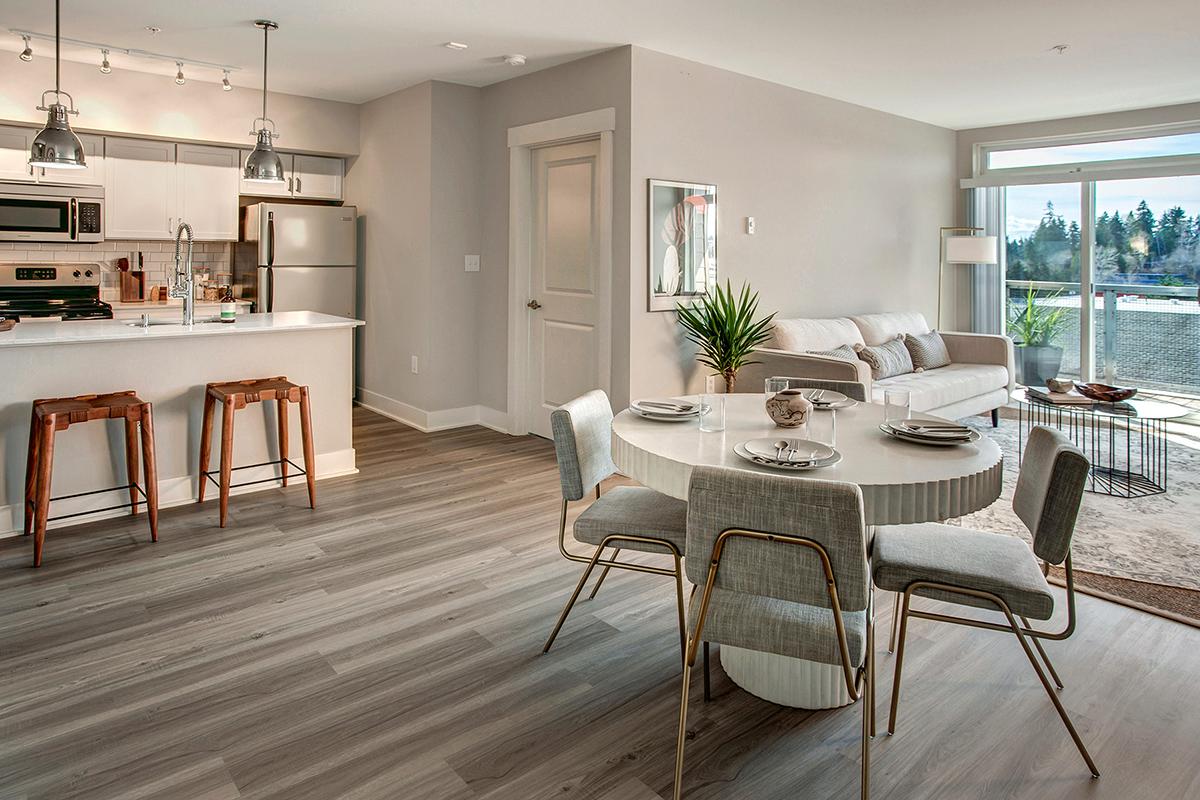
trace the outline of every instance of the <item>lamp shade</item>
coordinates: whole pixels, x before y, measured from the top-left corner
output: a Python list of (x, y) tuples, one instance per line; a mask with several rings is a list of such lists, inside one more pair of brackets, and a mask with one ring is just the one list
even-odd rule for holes
[(997, 246), (999, 239), (995, 236), (952, 236), (945, 239), (945, 258), (947, 264), (998, 264)]
[(271, 140), (271, 133), (268, 129), (264, 128), (258, 131), (258, 140), (255, 148), (248, 156), (245, 163), (243, 176), (246, 181), (278, 183), (284, 181), (284, 168), (280, 157), (274, 149)]

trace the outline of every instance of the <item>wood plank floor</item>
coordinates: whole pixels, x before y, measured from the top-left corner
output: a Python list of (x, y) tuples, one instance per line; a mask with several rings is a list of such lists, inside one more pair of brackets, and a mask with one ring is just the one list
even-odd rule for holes
[[(31, 569), (28, 539), (0, 541), (0, 798), (288, 798), (381, 798), (646, 800), (670, 795), (679, 672), (670, 581), (652, 576), (614, 572), (595, 601), (580, 603), (549, 656), (539, 649), (579, 571), (555, 552), (558, 486), (551, 444), (475, 428), (425, 435), (359, 409), (354, 424), (361, 474), (318, 484), (319, 510), (306, 509), (303, 484), (233, 499), (228, 529), (216, 528), (216, 504), (166, 510), (160, 520), (160, 543), (149, 544), (143, 519), (111, 521), (49, 532), (44, 568)], [(1068, 685), (1062, 695), (1104, 776), (1093, 782), (1012, 638), (914, 620), (898, 735), (874, 741), (874, 796), (926, 800), (1200, 798), (1196, 751), (1200, 732), (1200, 631), (1083, 596), (1080, 628), (1073, 640), (1047, 645)], [(693, 689), (686, 781), (688, 798), (857, 798), (859, 708), (810, 713), (780, 708), (741, 692), (715, 668), (713, 703), (704, 704)], [(880, 727), (890, 698), (891, 657), (880, 653)], [(880, 597), (884, 634), (890, 606)]]

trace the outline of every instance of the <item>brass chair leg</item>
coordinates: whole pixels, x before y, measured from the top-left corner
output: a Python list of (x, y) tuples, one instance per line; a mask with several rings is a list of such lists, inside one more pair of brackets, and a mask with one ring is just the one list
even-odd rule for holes
[(865, 659), (865, 664), (867, 673), (864, 685), (863, 696), (862, 749), (861, 800), (869, 800), (870, 790), (870, 741), (874, 734), (874, 707), (875, 703), (874, 688), (874, 663), (873, 653), (875, 645), (874, 638), (874, 618), (868, 620), (867, 639), (867, 651)]
[(687, 629), (686, 612), (683, 594), (683, 569), (681, 555), (673, 553), (677, 599), (677, 608), (682, 660), (686, 663), (688, 634)]
[(711, 689), (709, 653), (709, 642), (705, 641), (703, 644), (703, 680), (704, 700), (706, 703), (711, 701)]
[(682, 780), (686, 731), (687, 710), (691, 669), (685, 658), (683, 670), (676, 758), (673, 794), (673, 800), (680, 800), (682, 793)]
[(1011, 627), (1051, 701), (1094, 778), (1099, 778), (1099, 772), (1076, 729), (1070, 719), (1057, 694), (1052, 687), (1028, 642), (1027, 638), (1018, 625), (1011, 611), (1006, 607), (1001, 607)]
[(899, 619), (899, 639), (894, 670), (894, 677), (890, 708), (888, 728), (888, 735), (894, 735), (896, 722), (906, 637), (909, 612), (910, 593), (906, 592), (903, 596), (903, 604)]
[[(1037, 651), (1048, 670), (1050, 675), (1058, 689), (1063, 689), (1064, 685), (1044, 649), (1039, 637), (1031, 636), (1032, 642)], [(1033, 627), (1026, 617), (1020, 616), (1021, 620), (1027, 629)]]
[[(603, 570), (588, 598), (588, 600), (593, 600), (611, 569), (611, 565), (607, 565)], [(614, 548), (614, 550), (610, 560), (615, 561), (620, 553), (620, 548)]]
[(585, 568), (571, 596), (562, 611), (552, 632), (544, 645), (543, 654), (548, 652), (588, 579), (605, 546), (601, 545), (597, 549)]
[(894, 654), (896, 646), (897, 624), (899, 615), (899, 610), (901, 602), (901, 593), (897, 592), (894, 599), (890, 636), (888, 651), (889, 654)]

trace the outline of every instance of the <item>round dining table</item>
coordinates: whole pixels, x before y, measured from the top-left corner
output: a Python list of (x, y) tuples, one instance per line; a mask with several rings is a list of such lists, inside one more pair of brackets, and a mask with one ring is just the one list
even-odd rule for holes
[[(765, 412), (765, 394), (725, 394), (725, 430), (701, 431), (697, 420), (661, 422), (642, 417), (627, 409), (615, 417), (612, 430), (613, 459), (621, 473), (659, 492), (686, 501), (692, 468), (701, 465), (728, 467), (801, 479), (816, 478), (854, 483), (861, 489), (869, 538), (873, 526), (948, 520), (975, 512), (993, 503), (1001, 493), (1003, 462), (1000, 447), (989, 437), (954, 446), (929, 446), (895, 439), (879, 429), (886, 416), (883, 404), (863, 403), (837, 411), (815, 410), (803, 428), (778, 428)], [(722, 645), (720, 655), (723, 670), (737, 684), (758, 697), (783, 705), (810, 709), (839, 707), (851, 703), (840, 666)], [(749, 462), (734, 453), (734, 445), (754, 438), (808, 438), (833, 445), (843, 458), (830, 467), (798, 472), (776, 470)], [(928, 414), (912, 413), (912, 418), (939, 419)]]

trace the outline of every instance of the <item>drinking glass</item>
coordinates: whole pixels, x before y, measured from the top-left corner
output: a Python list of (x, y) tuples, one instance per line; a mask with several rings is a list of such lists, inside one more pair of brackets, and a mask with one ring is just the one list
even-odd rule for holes
[(700, 399), (700, 408), (699, 427), (701, 431), (710, 432), (725, 431), (725, 394), (701, 394)]
[(789, 382), (788, 378), (771, 377), (765, 380), (765, 393), (768, 399), (776, 394), (789, 388)]
[(885, 421), (890, 422), (909, 419), (910, 391), (901, 389), (889, 389), (884, 392), (885, 416)]

